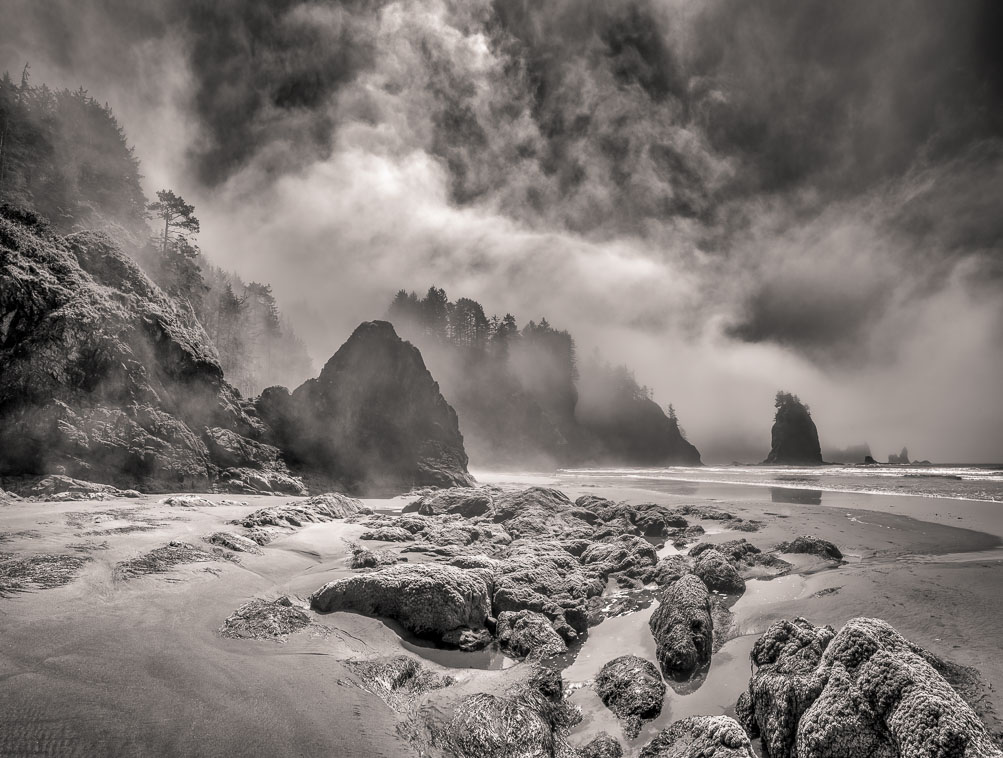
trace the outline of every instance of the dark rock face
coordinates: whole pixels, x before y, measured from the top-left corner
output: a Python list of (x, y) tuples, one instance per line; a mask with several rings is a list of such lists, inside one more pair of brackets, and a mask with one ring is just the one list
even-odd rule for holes
[(416, 512), (422, 515), (431, 516), (453, 514), (462, 516), (466, 518), (473, 518), (489, 514), (493, 508), (493, 498), (496, 492), (488, 488), (455, 487), (436, 491), (424, 496), (404, 507), (403, 512), (407, 513)]
[(266, 390), (256, 404), (259, 414), (273, 427), (276, 440), (291, 466), (306, 477), (329, 482), (349, 492), (401, 492), (417, 486), (468, 486), (473, 482), (467, 471), (467, 459), (455, 412), (442, 397), (417, 348), (399, 338), (390, 323), (379, 321), (362, 323), (325, 366), (318, 377), (307, 381), (290, 395), (280, 387)]
[(658, 560), (656, 551), (652, 545), (642, 538), (630, 535), (622, 535), (616, 538), (609, 538), (593, 544), (584, 551), (580, 557), (582, 564), (593, 567), (605, 577), (615, 574), (645, 582), (650, 580), (655, 566)]
[(777, 552), (796, 554), (809, 554), (830, 560), (841, 561), (843, 557), (842, 553), (833, 543), (817, 537), (809, 536), (801, 536), (792, 541), (782, 543), (776, 547)]
[(437, 564), (399, 564), (381, 570), (328, 583), (311, 595), (311, 607), (320, 612), (353, 611), (367, 615), (387, 617), (397, 621), (414, 634), (440, 641), (446, 634), (457, 630), (483, 628), (491, 609), (489, 572), (481, 570), (465, 570)]
[(718, 550), (711, 549), (702, 552), (694, 566), (693, 571), (704, 583), (709, 590), (729, 594), (742, 594), (745, 590), (745, 582), (733, 564), (722, 554)]
[(761, 737), (768, 758), (844, 758), (867, 755), (891, 758), (982, 757), (1002, 755), (975, 712), (938, 673), (933, 656), (907, 641), (884, 621), (861, 618), (851, 620), (837, 634), (829, 627), (818, 628), (803, 619), (776, 622), (754, 646), (751, 659), (758, 667), (737, 709), (751, 735)]
[(656, 565), (654, 573), (654, 580), (659, 586), (666, 587), (686, 575), (693, 573), (691, 562), (685, 556), (679, 555), (671, 555), (664, 558), (660, 559)]
[(910, 465), (910, 459), (907, 447), (903, 447), (900, 453), (896, 455), (893, 453), (888, 456), (888, 464), (899, 465)]
[(823, 463), (817, 429), (811, 417), (809, 409), (795, 396), (782, 392), (777, 395), (777, 409), (772, 432), (772, 446), (765, 463), (773, 464), (817, 465)]
[(670, 585), (662, 593), (659, 606), (649, 619), (649, 626), (656, 642), (656, 653), (663, 672), (668, 676), (685, 677), (710, 660), (713, 646), (713, 626), (709, 593), (702, 580), (693, 574), (687, 574)]
[(60, 239), (5, 217), (0, 217), (0, 475), (10, 476), (54, 473), (148, 491), (204, 490), (226, 485), (228, 468), (262, 472), (261, 482), (281, 482), (282, 491), (302, 491), (301, 483), (289, 477), (276, 449), (262, 442), (266, 429), (225, 379), (208, 337), (193, 317), (181, 311), (106, 235), (84, 231)]
[(666, 691), (666, 687), (655, 665), (645, 659), (627, 654), (610, 661), (603, 666), (596, 678), (596, 690), (602, 702), (622, 720), (626, 736), (632, 738), (638, 735), (643, 721), (655, 718), (660, 714)]
[(677, 721), (657, 735), (641, 752), (641, 758), (732, 758), (755, 758), (751, 743), (744, 730), (735, 720), (725, 716), (693, 716)]

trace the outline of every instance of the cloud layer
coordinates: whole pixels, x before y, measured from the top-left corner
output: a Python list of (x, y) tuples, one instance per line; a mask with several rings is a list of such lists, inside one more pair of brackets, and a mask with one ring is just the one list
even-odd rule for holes
[(247, 278), (269, 280), (320, 360), (333, 352), (358, 320), (380, 316), (392, 291), (436, 284), (527, 320), (544, 316), (615, 359), (629, 362), (662, 402), (673, 402), (705, 458), (764, 455), (774, 393), (779, 386), (799, 393), (814, 409), (824, 440), (836, 445), (868, 440), (880, 456), (905, 444), (918, 455), (945, 460), (1003, 460), (1001, 244), (1003, 221), (997, 203), (1003, 165), (1003, 65), (994, 34), (1002, 12), (993, 0), (848, 2), (628, 0), (414, 0), (407, 2), (300, 0), (33, 3), (16, 0), (0, 40), (0, 64), (17, 71), (27, 58), (38, 81), (86, 87), (116, 108), (137, 148), (152, 186), (174, 185), (200, 208), (205, 251)]

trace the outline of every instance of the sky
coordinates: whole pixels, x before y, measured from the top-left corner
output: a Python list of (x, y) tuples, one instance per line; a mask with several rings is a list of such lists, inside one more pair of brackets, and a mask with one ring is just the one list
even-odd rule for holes
[(0, 65), (16, 76), (28, 61), (33, 83), (83, 88), (112, 107), (141, 159), (147, 192), (171, 186), (195, 205), (202, 223), (201, 246), (211, 260), (249, 279), (269, 282), (320, 367), (360, 321), (380, 317), (395, 290), (436, 287), (480, 301), (489, 313), (514, 312), (521, 322), (542, 317), (574, 334), (580, 350), (630, 365), (662, 404), (673, 403), (691, 439), (711, 462), (765, 458), (776, 389), (794, 391), (811, 406), (824, 447), (868, 442), (879, 459), (907, 444), (913, 456), (947, 462), (1003, 462), (1003, 216), (999, 192), (1003, 184), (1003, 5), (993, 0), (756, 0), (242, 0), (3, 0)]

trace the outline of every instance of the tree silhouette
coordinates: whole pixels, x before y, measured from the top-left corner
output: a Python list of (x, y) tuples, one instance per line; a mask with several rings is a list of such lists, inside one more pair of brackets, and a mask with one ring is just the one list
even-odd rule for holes
[(188, 235), (197, 235), (200, 230), (199, 220), (194, 215), (194, 206), (185, 202), (183, 198), (175, 194), (173, 190), (162, 189), (157, 192), (158, 201), (148, 204), (147, 209), (152, 219), (162, 219), (164, 225), (162, 239), (161, 252), (166, 255), (169, 246), (180, 241), (188, 242)]

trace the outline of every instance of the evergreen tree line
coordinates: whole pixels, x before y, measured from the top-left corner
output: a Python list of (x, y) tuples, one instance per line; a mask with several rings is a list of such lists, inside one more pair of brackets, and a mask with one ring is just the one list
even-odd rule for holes
[(17, 83), (7, 72), (0, 79), (0, 204), (27, 209), (44, 218), (55, 232), (63, 234), (87, 227), (107, 231), (124, 249), (129, 250), (154, 281), (200, 321), (216, 348), (227, 379), (244, 394), (255, 394), (271, 384), (296, 385), (312, 373), (312, 362), (303, 343), (282, 316), (269, 284), (242, 281), (236, 274), (214, 267), (204, 256), (197, 243), (200, 226), (194, 207), (170, 189), (161, 190), (151, 203), (143, 192), (139, 161), (109, 106), (96, 101), (86, 90), (55, 90), (30, 84), (30, 68), (26, 65)]
[(422, 296), (415, 292), (397, 291), (386, 314), (402, 336), (417, 344), (448, 401), (456, 408), (469, 453), (476, 464), (527, 464), (543, 461), (566, 464), (615, 460), (626, 462), (667, 462), (686, 445), (674, 408), (664, 411), (653, 402), (651, 389), (640, 384), (628, 366), (608, 363), (596, 352), (579, 365), (575, 341), (570, 332), (554, 328), (545, 317), (521, 327), (513, 314), (487, 316), (480, 303), (466, 297), (451, 302), (443, 289), (433, 286)]

